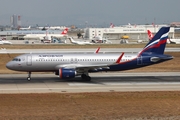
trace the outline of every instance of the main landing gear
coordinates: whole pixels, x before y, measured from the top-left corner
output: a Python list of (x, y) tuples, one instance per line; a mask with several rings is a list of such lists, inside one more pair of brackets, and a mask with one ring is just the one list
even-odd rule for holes
[(81, 76), (82, 80), (89, 81), (91, 81), (91, 77), (87, 74), (82, 74)]
[(28, 72), (28, 75), (27, 80), (30, 81), (31, 79), (31, 72)]

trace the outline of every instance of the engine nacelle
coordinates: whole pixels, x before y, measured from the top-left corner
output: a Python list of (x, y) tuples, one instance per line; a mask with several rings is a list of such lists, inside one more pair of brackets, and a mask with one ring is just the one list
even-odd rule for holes
[(67, 69), (61, 68), (63, 69), (59, 69), (59, 76), (61, 79), (74, 78), (76, 75), (76, 71), (73, 69)]

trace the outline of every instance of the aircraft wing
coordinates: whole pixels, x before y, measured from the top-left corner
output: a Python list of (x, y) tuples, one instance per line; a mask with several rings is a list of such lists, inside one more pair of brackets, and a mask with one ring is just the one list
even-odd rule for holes
[(71, 69), (92, 69), (102, 67), (108, 67), (109, 65), (108, 64), (104, 64), (92, 65), (88, 65), (74, 64), (63, 64), (65, 65), (60, 65), (56, 66), (56, 69), (64, 68)]
[(75, 63), (73, 64), (68, 64), (58, 65), (55, 67), (57, 70), (61, 68), (74, 69), (78, 70), (82, 70), (86, 71), (91, 70), (104, 69), (102, 68), (107, 69), (109, 69), (109, 66), (117, 64), (119, 64), (124, 54), (123, 52), (118, 58), (119, 59), (115, 60), (117, 61), (110, 64), (100, 64), (92, 65), (94, 64), (90, 65), (92, 64), (87, 65)]

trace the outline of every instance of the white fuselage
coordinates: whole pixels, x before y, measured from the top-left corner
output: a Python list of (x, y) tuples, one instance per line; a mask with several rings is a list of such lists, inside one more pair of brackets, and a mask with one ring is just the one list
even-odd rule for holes
[(46, 37), (50, 38), (52, 37), (61, 38), (59, 37), (64, 37), (67, 35), (59, 34), (46, 34), (48, 35), (44, 34), (28, 34), (24, 36), (24, 39), (40, 39), (41, 40), (45, 38)]
[[(113, 53), (103, 54), (105, 53), (97, 54), (94, 53), (90, 54), (67, 54), (62, 54), (60, 53), (56, 54), (46, 53), (48, 54), (42, 53), (43, 54), (39, 53), (40, 54), (26, 54), (16, 57), (16, 59), (9, 62), (8, 65), (9, 66), (13, 65), (13, 68), (10, 68), (19, 71), (55, 71), (61, 68), (79, 68), (83, 67), (83, 69), (87, 67), (92, 67), (92, 69), (101, 68), (102, 66), (106, 67), (109, 65), (113, 65), (117, 60), (121, 54), (122, 53), (117, 53), (111, 54)], [(120, 62), (125, 62), (130, 61), (136, 58), (137, 56), (137, 54), (131, 54), (125, 53), (127, 54), (124, 54)]]

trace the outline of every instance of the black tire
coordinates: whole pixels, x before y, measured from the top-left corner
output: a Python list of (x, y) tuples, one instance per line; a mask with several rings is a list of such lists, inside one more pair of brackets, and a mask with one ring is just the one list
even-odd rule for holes
[(82, 74), (81, 77), (82, 79), (86, 79), (87, 75), (86, 74)]
[(30, 81), (32, 79), (29, 77), (27, 77), (27, 80)]
[(87, 81), (91, 81), (91, 77), (89, 76), (88, 76), (84, 79)]

